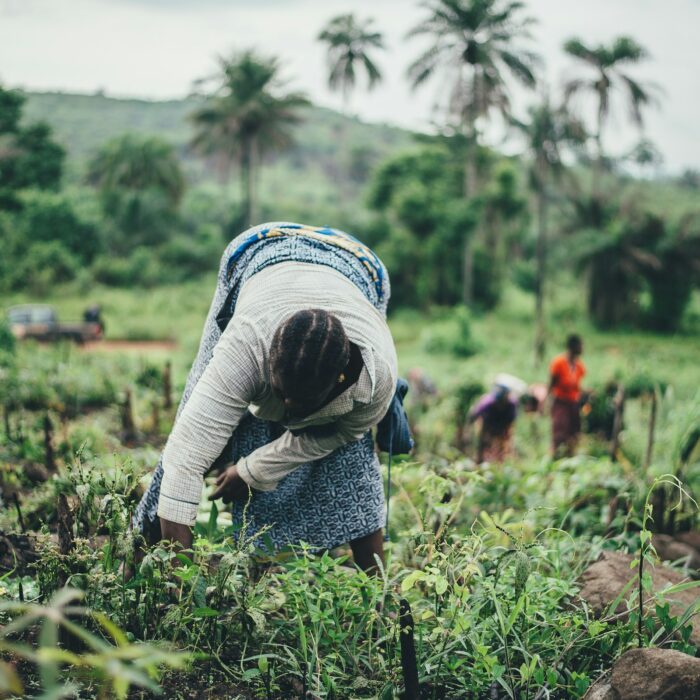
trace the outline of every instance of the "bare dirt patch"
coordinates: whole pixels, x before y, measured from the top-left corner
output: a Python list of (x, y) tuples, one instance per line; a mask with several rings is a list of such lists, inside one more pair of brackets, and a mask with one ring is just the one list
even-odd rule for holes
[(80, 346), (81, 350), (89, 352), (150, 352), (169, 351), (174, 350), (177, 346), (177, 342), (173, 340), (101, 340), (84, 343)]

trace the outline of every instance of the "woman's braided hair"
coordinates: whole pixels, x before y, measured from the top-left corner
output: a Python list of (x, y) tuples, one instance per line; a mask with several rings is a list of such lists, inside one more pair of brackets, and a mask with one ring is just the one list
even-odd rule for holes
[(318, 396), (333, 386), (348, 363), (350, 354), (350, 343), (340, 320), (334, 315), (322, 309), (309, 309), (297, 312), (280, 325), (273, 336), (270, 352), (270, 368), (276, 384), (280, 387), (285, 397), (302, 403)]

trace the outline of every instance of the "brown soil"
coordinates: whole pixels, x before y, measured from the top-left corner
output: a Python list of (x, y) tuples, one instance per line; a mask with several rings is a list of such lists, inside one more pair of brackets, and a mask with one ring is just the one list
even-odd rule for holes
[(177, 345), (176, 341), (169, 340), (100, 340), (87, 342), (80, 346), (81, 350), (89, 352), (119, 352), (123, 351), (138, 352), (144, 352), (169, 351), (175, 349)]

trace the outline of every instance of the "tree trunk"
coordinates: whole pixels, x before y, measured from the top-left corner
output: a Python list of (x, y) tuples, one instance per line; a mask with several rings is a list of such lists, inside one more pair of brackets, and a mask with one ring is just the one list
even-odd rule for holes
[(604, 115), (602, 109), (602, 100), (601, 98), (597, 116), (597, 125), (595, 137), (596, 145), (596, 157), (593, 169), (593, 193), (598, 194), (601, 190), (601, 181), (604, 171), (604, 160), (603, 137), (603, 133)]
[(120, 408), (121, 418), (121, 428), (122, 426), (121, 438), (122, 442), (127, 445), (132, 445), (136, 443), (137, 437), (137, 432), (135, 424), (133, 412), (132, 393), (130, 389), (126, 389), (124, 400)]
[[(477, 159), (478, 155), (478, 143), (477, 120), (478, 116), (476, 96), (479, 88), (478, 79), (478, 73), (474, 70), (472, 82), (472, 96), (468, 112), (464, 115), (466, 119), (465, 127), (466, 137), (466, 154), (464, 176), (464, 195), (467, 199), (476, 197), (478, 187)], [(473, 302), (474, 292), (473, 270), (474, 264), (473, 245), (474, 239), (480, 228), (479, 222), (475, 229), (465, 236), (463, 259), (463, 303), (467, 306), (471, 306)]]
[(400, 641), (402, 672), (405, 691), (403, 696), (405, 700), (420, 700), (420, 695), (419, 675), (417, 664), (417, 658), (414, 637), (414, 622), (410, 606), (407, 600), (401, 598), (400, 603), (399, 623), (400, 621)]
[(610, 453), (610, 457), (613, 462), (617, 461), (617, 453), (619, 448), (624, 410), (625, 394), (624, 386), (620, 384), (617, 391), (614, 402), (615, 410), (611, 440)]
[(544, 304), (546, 269), (547, 247), (547, 226), (548, 206), (545, 180), (541, 172), (540, 177), (540, 185), (537, 198), (538, 220), (538, 231), (536, 245), (536, 273), (535, 290), (536, 298), (535, 365), (539, 366), (542, 362), (545, 354), (546, 334), (544, 314)]
[[(467, 306), (471, 306), (473, 301), (473, 267), (474, 263), (473, 246), (474, 238), (480, 225), (478, 223), (476, 230), (467, 233), (465, 237), (463, 255), (463, 303)], [(476, 132), (473, 126), (467, 141), (467, 152), (464, 173), (464, 195), (467, 199), (475, 197), (477, 193), (477, 172), (476, 163), (477, 151)]]
[(55, 473), (57, 470), (53, 445), (53, 425), (48, 412), (44, 417), (43, 423), (44, 435), (45, 467), (49, 473)]
[(252, 142), (248, 139), (244, 139), (241, 145), (241, 157), (240, 161), (241, 175), (241, 219), (244, 227), (248, 227), (252, 225), (253, 204), (253, 175), (252, 152)]
[(168, 360), (165, 365), (163, 376), (163, 390), (164, 408), (169, 411), (172, 407), (172, 363)]

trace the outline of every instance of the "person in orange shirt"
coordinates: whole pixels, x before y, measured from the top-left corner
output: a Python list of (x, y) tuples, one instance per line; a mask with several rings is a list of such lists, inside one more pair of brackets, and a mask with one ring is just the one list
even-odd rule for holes
[(580, 409), (581, 389), (581, 381), (586, 372), (583, 362), (579, 359), (583, 352), (583, 342), (579, 335), (570, 335), (567, 339), (567, 351), (554, 358), (550, 366), (550, 379), (549, 392), (553, 397), (551, 410), (552, 426), (552, 448), (555, 456), (573, 456), (581, 429)]

